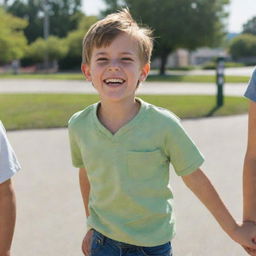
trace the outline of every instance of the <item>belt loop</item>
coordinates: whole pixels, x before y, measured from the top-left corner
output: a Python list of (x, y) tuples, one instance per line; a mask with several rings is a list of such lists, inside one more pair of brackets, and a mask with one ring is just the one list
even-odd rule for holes
[(103, 235), (102, 240), (102, 244), (104, 247), (105, 244), (106, 236)]

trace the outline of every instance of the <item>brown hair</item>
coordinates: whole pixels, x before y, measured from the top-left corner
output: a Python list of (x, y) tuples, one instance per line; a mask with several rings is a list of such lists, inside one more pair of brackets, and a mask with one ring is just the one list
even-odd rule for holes
[(115, 38), (122, 33), (128, 33), (137, 41), (138, 45), (140, 58), (143, 64), (150, 63), (150, 61), (153, 45), (152, 31), (150, 29), (141, 27), (135, 22), (130, 13), (128, 9), (123, 9), (120, 11), (109, 15), (92, 25), (89, 30), (84, 37), (83, 42), (82, 62), (85, 64), (90, 64), (91, 57), (93, 48), (95, 47), (97, 48), (110, 45)]

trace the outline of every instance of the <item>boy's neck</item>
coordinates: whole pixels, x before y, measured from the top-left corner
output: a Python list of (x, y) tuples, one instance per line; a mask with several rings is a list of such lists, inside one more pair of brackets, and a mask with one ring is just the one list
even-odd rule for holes
[(140, 103), (134, 99), (133, 101), (121, 102), (106, 102), (102, 101), (98, 110), (98, 117), (101, 122), (110, 132), (114, 134), (115, 133), (126, 124), (136, 116), (136, 115), (139, 111), (140, 107)]

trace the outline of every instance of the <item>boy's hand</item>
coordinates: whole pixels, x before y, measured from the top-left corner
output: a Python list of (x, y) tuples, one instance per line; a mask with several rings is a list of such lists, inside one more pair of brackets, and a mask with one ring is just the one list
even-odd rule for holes
[(82, 250), (85, 256), (89, 256), (90, 254), (91, 246), (93, 231), (93, 229), (91, 229), (88, 231), (87, 232), (83, 240), (82, 245)]
[(256, 256), (256, 225), (252, 222), (245, 222), (242, 224), (237, 224), (236, 228), (233, 231), (231, 236), (233, 240), (237, 242), (243, 246), (246, 251), (249, 255)]
[(251, 249), (247, 247), (243, 246), (243, 247), (248, 254), (252, 256), (256, 256), (256, 250), (255, 249)]
[[(250, 247), (243, 246), (243, 247), (249, 255), (254, 256), (256, 256), (256, 250), (254, 249), (248, 248)], [(244, 225), (246, 223), (251, 225), (252, 227), (256, 227), (256, 223), (252, 221), (244, 221)], [(253, 242), (256, 243), (256, 238), (253, 238)]]

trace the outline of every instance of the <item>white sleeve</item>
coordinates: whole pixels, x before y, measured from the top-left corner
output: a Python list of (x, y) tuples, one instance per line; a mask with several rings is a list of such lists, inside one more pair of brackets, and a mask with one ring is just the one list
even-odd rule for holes
[(0, 120), (0, 183), (2, 183), (7, 180), (11, 178), (14, 174), (20, 170), (20, 165), (17, 159), (13, 149), (10, 144), (7, 137), (5, 130)]

